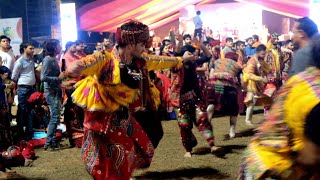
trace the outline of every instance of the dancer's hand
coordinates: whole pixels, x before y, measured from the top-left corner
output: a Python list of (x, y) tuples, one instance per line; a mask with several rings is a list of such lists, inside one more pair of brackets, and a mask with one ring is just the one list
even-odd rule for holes
[(65, 76), (64, 72), (60, 72), (59, 76), (58, 77), (59, 80), (63, 80), (65, 77)]
[(184, 41), (183, 40), (183, 32), (182, 34), (178, 33), (176, 35), (176, 40), (180, 42)]
[(146, 111), (146, 108), (141, 106), (134, 108), (134, 112), (136, 112), (140, 111), (141, 112)]
[(265, 83), (268, 83), (269, 81), (270, 80), (266, 77), (263, 77), (262, 81)]
[(195, 58), (195, 56), (191, 53), (187, 51), (186, 51), (182, 57), (182, 58), (184, 62), (187, 61), (194, 60)]
[(16, 85), (16, 83), (12, 81), (11, 81), (9, 85), (10, 88), (14, 88)]
[(200, 47), (203, 45), (203, 44), (199, 37), (194, 37), (193, 40), (194, 44)]
[(42, 107), (44, 111), (49, 111), (49, 108), (47, 106), (43, 105), (40, 107)]
[(76, 77), (80, 75), (81, 73), (85, 68), (85, 64), (83, 62), (79, 61), (74, 61), (76, 62), (73, 62), (69, 65), (67, 73), (68, 73), (68, 76), (72, 77)]
[(62, 87), (66, 87), (70, 86), (71, 83), (68, 81), (63, 81), (61, 84)]

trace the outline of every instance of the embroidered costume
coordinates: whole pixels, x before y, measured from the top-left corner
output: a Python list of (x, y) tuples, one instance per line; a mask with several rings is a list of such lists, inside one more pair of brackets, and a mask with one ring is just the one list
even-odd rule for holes
[(254, 104), (259, 105), (268, 105), (270, 104), (270, 100), (263, 95), (263, 94), (266, 84), (262, 82), (263, 77), (267, 77), (268, 75), (271, 71), (270, 67), (266, 62), (262, 60), (258, 60), (257, 57), (253, 56), (254, 57), (251, 57), (247, 64), (247, 65), (243, 70), (243, 84), (242, 84), (246, 91), (248, 92), (244, 102), (248, 105), (249, 104), (253, 101), (253, 98), (257, 98), (257, 102)]
[(283, 62), (280, 60), (282, 59), (281, 54), (277, 49), (272, 48), (272, 46), (273, 46), (271, 41), (270, 40), (267, 44), (267, 52), (266, 61), (269, 65), (271, 68), (271, 72), (268, 76), (271, 80), (272, 78), (272, 83), (279, 89), (282, 84), (282, 78), (281, 71), (283, 66)]
[(310, 67), (303, 72), (290, 78), (279, 91), (269, 113), (266, 118), (266, 121), (257, 129), (257, 133), (251, 141), (244, 153), (239, 179), (243, 180), (248, 179), (265, 179), (273, 176), (283, 179), (316, 179), (320, 178), (318, 170), (318, 176), (302, 169), (302, 167), (295, 163), (295, 154), (303, 148), (305, 140), (304, 138), (305, 125), (307, 117), (315, 106), (320, 103), (320, 83), (319, 79), (320, 75), (320, 70), (314, 67)]
[(212, 147), (214, 146), (214, 140), (213, 129), (211, 124), (208, 120), (206, 109), (201, 92), (196, 72), (196, 67), (211, 59), (206, 57), (193, 61), (189, 61), (183, 64), (183, 68), (173, 70), (172, 74), (172, 78), (171, 85), (169, 91), (171, 102), (176, 108), (180, 108), (178, 113), (178, 124), (180, 128), (180, 132), (182, 140), (183, 145), (187, 152), (192, 152), (192, 148), (197, 145), (197, 140), (192, 132), (193, 124), (197, 127), (199, 131), (206, 140), (208, 144)]
[[(95, 179), (130, 179), (134, 169), (146, 167), (150, 165), (154, 152), (154, 146), (144, 129), (137, 121), (134, 114), (137, 110), (142, 108), (156, 109), (160, 102), (159, 92), (145, 74), (149, 71), (159, 69), (164, 69), (182, 65), (182, 58), (160, 57), (146, 54), (142, 54), (141, 59), (133, 59), (133, 63), (128, 65), (122, 63), (119, 54), (115, 49), (112, 53), (106, 52), (103, 53), (99, 52), (79, 60), (87, 67), (80, 73), (86, 77), (75, 84), (76, 88), (72, 96), (74, 101), (78, 106), (85, 108), (85, 114), (84, 125), (85, 129), (82, 150), (82, 155), (88, 171)], [(118, 30), (118, 42), (129, 44), (136, 44), (140, 42), (146, 42), (149, 37), (149, 29), (145, 26), (146, 28), (139, 30)], [(145, 119), (145, 121), (151, 121), (154, 119)]]
[(239, 82), (237, 77), (241, 70), (241, 67), (237, 63), (237, 62), (231, 59), (225, 59), (219, 59), (214, 62), (214, 68), (213, 73), (210, 73), (208, 84), (209, 87), (208, 92), (208, 104), (214, 104), (215, 111), (219, 111), (226, 115), (234, 116), (238, 116), (237, 95), (237, 89), (239, 86)]

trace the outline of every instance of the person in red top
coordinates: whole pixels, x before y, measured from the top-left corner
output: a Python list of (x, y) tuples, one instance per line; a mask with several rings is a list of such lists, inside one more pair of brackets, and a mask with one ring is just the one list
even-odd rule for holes
[[(75, 61), (79, 60), (81, 57), (80, 58), (77, 54), (76, 56), (77, 50), (76, 42), (72, 42), (70, 41), (66, 43), (66, 50), (61, 59), (59, 62), (59, 65), (62, 72), (66, 72), (67, 71), (70, 64)], [(71, 78), (73, 79), (66, 79), (63, 83), (62, 85), (67, 89), (72, 89), (72, 86), (80, 79), (76, 78)]]
[(85, 52), (84, 54), (85, 42), (81, 40), (77, 40), (76, 42), (75, 40), (76, 47), (76, 51), (75, 55), (79, 57), (79, 58), (86, 57), (86, 56)]
[(215, 59), (219, 59), (221, 57), (220, 54), (221, 56), (220, 50), (221, 52), (220, 47), (221, 49), (220, 44), (222, 43), (218, 40), (212, 40), (210, 43), (212, 54)]
[[(73, 85), (81, 79), (79, 78), (70, 78), (63, 81), (64, 99), (64, 121), (66, 125), (67, 129), (67, 135), (69, 139), (70, 147), (74, 147), (77, 143), (78, 144), (75, 139), (79, 139), (78, 138), (74, 138), (73, 134), (81, 133), (73, 127), (74, 122), (79, 122), (77, 123), (82, 124), (84, 117), (84, 113), (81, 108), (77, 107), (72, 101), (71, 94), (72, 94), (74, 90)], [(71, 63), (76, 61), (80, 59), (76, 54), (77, 50), (76, 42), (70, 42), (70, 41), (66, 43), (66, 51), (62, 57), (62, 59), (59, 63), (62, 72), (67, 72), (68, 68)], [(83, 132), (82, 135), (83, 137)]]
[[(66, 43), (66, 50), (62, 57), (63, 60), (64, 58), (65, 64), (65, 68), (67, 68), (69, 64), (75, 61), (81, 59), (76, 55), (75, 54), (77, 51), (76, 47), (76, 43), (70, 41)], [(62, 61), (59, 61), (59, 66), (62, 67)], [(63, 70), (65, 71), (68, 69)]]

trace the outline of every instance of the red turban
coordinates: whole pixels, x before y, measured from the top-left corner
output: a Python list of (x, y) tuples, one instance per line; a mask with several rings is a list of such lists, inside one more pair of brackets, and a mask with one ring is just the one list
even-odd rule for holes
[(213, 47), (217, 45), (220, 45), (221, 42), (218, 40), (212, 40), (210, 44), (211, 47)]
[(28, 101), (29, 103), (33, 103), (38, 104), (36, 103), (44, 104), (46, 102), (45, 98), (44, 93), (38, 92), (33, 93), (29, 98)]
[(225, 54), (225, 58), (234, 60), (235, 61), (239, 60), (238, 59), (238, 54), (234, 52), (229, 52)]
[(134, 20), (129, 20), (121, 26), (122, 27), (117, 28), (116, 36), (116, 40), (118, 43), (122, 43), (128, 45), (130, 44), (133, 45), (140, 43), (148, 43), (149, 37), (149, 30), (148, 26), (145, 25), (138, 21)]

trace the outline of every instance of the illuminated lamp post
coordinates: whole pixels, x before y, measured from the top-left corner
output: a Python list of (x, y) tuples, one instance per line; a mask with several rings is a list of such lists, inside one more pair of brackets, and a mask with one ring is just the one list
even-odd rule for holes
[(320, 0), (310, 0), (309, 15), (309, 16), (317, 25), (319, 29), (320, 26)]
[(61, 30), (61, 34), (62, 46), (63, 50), (65, 48), (65, 44), (69, 41), (76, 41), (77, 39), (77, 29), (76, 16), (76, 12), (75, 3), (64, 3), (60, 4), (60, 12)]

